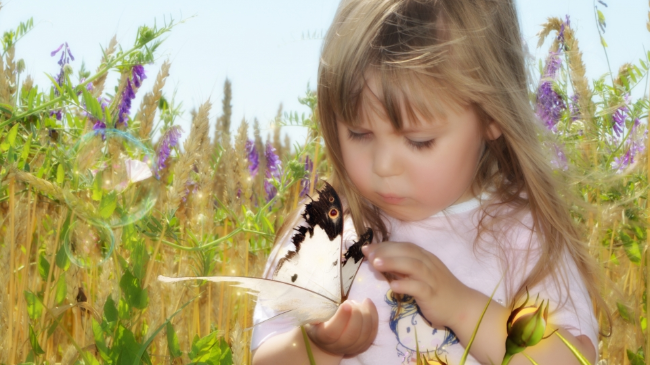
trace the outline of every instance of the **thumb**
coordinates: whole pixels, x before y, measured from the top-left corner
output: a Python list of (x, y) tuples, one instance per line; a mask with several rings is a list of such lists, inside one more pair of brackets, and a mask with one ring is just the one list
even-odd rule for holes
[(316, 342), (327, 344), (332, 343), (338, 340), (345, 329), (352, 313), (352, 304), (346, 301), (338, 309), (334, 316), (325, 322), (305, 327), (310, 338)]

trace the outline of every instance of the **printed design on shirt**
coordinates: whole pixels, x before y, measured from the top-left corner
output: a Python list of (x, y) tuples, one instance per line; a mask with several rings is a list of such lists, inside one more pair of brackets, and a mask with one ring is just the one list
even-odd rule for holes
[(413, 297), (403, 294), (401, 304), (396, 300), (391, 290), (388, 290), (385, 297), (385, 302), (391, 306), (391, 315), (389, 321), (390, 328), (397, 338), (397, 347), (396, 345), (397, 356), (402, 359), (402, 365), (407, 365), (416, 359), (416, 340), (415, 335), (416, 331), (419, 353), (432, 355), (437, 351), (439, 355), (447, 353), (447, 348), (460, 342), (452, 330), (446, 327), (443, 329), (434, 328), (429, 321), (425, 318)]

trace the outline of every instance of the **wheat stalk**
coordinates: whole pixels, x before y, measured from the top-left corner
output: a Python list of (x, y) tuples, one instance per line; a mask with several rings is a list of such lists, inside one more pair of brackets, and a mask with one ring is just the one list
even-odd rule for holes
[(169, 75), (170, 61), (165, 61), (161, 67), (151, 92), (146, 93), (141, 103), (135, 119), (140, 121), (140, 126), (139, 135), (141, 139), (147, 139), (152, 129), (155, 115), (158, 103), (162, 95), (162, 88), (164, 87), (166, 79)]

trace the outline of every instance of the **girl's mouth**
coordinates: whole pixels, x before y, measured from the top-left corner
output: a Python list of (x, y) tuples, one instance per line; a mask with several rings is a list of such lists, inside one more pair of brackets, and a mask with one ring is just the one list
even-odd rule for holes
[(392, 194), (378, 194), (385, 203), (392, 204), (399, 204), (403, 201), (406, 199), (404, 197), (400, 197), (396, 195)]

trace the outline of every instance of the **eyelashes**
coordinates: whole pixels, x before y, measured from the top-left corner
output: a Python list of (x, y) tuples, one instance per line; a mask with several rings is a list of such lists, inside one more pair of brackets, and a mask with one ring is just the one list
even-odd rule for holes
[[(435, 139), (424, 141), (413, 141), (409, 139), (405, 139), (407, 140), (407, 145), (417, 151), (428, 149), (432, 147), (434, 143)], [(371, 137), (370, 133), (356, 133), (348, 129), (348, 139), (355, 141), (368, 141)]]

